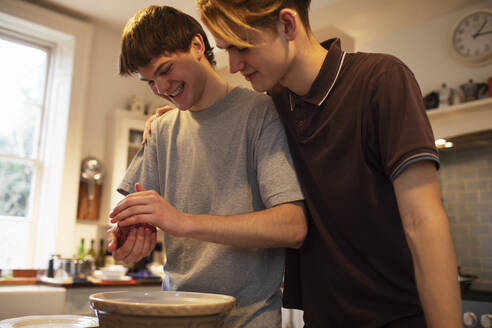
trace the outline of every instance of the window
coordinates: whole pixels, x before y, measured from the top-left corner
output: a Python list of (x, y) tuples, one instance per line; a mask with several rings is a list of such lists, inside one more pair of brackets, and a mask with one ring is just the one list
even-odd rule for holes
[(36, 223), (34, 214), (36, 207), (35, 191), (38, 184), (37, 178), (42, 167), (39, 157), (40, 134), (42, 123), (45, 93), (49, 59), (49, 50), (41, 48), (33, 43), (0, 34), (0, 52), (2, 56), (0, 63), (0, 91), (2, 89), (4, 105), (0, 107), (0, 182), (0, 248), (0, 266), (24, 267), (29, 266), (28, 259), (33, 256), (29, 251), (29, 241), (33, 239), (33, 227)]
[(92, 39), (92, 26), (23, 1), (3, 1), (0, 13), (0, 97), (0, 190), (0, 268), (46, 268), (50, 254), (60, 254), (64, 256), (71, 256), (75, 228), (85, 104)]

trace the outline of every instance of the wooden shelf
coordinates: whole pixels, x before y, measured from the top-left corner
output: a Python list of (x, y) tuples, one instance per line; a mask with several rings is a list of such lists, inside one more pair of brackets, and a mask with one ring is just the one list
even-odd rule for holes
[(432, 126), (435, 138), (441, 138), (457, 136), (492, 129), (492, 97), (488, 97), (483, 99), (459, 104), (452, 106), (436, 109), (427, 110), (427, 114)]

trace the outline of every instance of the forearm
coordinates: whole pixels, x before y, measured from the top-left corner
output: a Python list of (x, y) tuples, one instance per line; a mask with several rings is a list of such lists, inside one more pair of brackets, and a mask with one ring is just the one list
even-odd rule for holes
[(456, 259), (448, 222), (443, 210), (436, 218), (420, 220), (413, 226), (406, 229), (407, 240), (413, 257), (416, 280), (419, 295), (429, 328), (440, 327), (462, 327), (460, 294), (459, 288)]
[(187, 223), (184, 235), (186, 237), (238, 247), (251, 248), (275, 248), (279, 247), (296, 248), (301, 246), (307, 232), (307, 226), (306, 222), (303, 202), (295, 202), (278, 205), (272, 208), (260, 211), (230, 216), (204, 215), (197, 215), (185, 214)]
[(445, 327), (462, 327), (461, 311), (461, 304), (458, 279), (456, 259), (448, 221), (442, 205), (437, 174), (434, 164), (429, 161), (423, 161), (412, 164), (406, 168), (394, 182), (395, 193), (406, 237), (413, 259), (417, 288), (427, 322), (428, 328)]

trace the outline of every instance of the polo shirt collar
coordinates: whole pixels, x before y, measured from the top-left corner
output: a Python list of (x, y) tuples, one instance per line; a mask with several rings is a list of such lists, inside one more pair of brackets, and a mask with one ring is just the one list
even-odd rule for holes
[(291, 93), (296, 100), (301, 100), (320, 107), (329, 94), (335, 83), (339, 75), (346, 53), (340, 49), (340, 38), (332, 38), (320, 44), (328, 50), (324, 62), (308, 93), (304, 96), (298, 96), (292, 93)]

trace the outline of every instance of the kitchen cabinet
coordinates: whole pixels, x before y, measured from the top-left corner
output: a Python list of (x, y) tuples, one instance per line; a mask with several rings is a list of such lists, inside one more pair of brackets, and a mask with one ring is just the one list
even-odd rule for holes
[(42, 315), (63, 314), (63, 312), (66, 296), (66, 289), (61, 287), (57, 287), (38, 285), (17, 285), (15, 286), (0, 286), (0, 320), (17, 317), (31, 315)]
[[(104, 184), (102, 213), (109, 213), (112, 208), (124, 197), (115, 190), (123, 178), (127, 168), (132, 159), (141, 147), (142, 135), (148, 116), (122, 109), (117, 109), (107, 114), (106, 155), (105, 153), (106, 173)], [(103, 216), (100, 221), (100, 225), (107, 226), (111, 225), (107, 216)]]
[(438, 109), (427, 110), (427, 114), (431, 123), (435, 138), (442, 138), (451, 137), (483, 131), (492, 129), (492, 97), (479, 100), (472, 101)]

